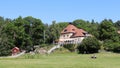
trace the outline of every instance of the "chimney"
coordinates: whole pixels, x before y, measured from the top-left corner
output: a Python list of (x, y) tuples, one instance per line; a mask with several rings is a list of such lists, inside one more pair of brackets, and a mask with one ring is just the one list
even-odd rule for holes
[(69, 22), (69, 24), (72, 24), (72, 22)]

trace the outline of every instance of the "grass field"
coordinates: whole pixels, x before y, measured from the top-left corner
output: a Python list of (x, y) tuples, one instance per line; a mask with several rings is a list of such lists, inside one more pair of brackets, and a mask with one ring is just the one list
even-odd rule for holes
[(102, 53), (96, 54), (97, 58), (98, 59), (92, 59), (89, 57), (93, 54), (79, 54), (69, 53), (67, 54), (58, 54), (42, 55), (25, 55), (21, 57), (17, 58), (0, 58), (0, 68), (120, 68), (120, 54), (110, 53)]

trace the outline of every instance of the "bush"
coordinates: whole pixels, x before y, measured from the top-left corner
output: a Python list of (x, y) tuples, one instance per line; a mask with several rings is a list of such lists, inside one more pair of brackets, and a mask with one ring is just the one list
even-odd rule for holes
[(120, 53), (120, 44), (119, 43), (115, 43), (114, 46), (113, 52)]
[(65, 44), (63, 47), (69, 50), (70, 52), (74, 52), (76, 48), (76, 45), (74, 44)]
[(105, 40), (103, 45), (105, 50), (108, 51), (113, 51), (113, 47), (114, 49), (113, 44), (114, 44), (112, 40)]
[(118, 42), (114, 42), (111, 40), (106, 40), (104, 43), (104, 47), (106, 51), (110, 51), (118, 53), (120, 53), (120, 43)]
[(94, 37), (88, 37), (84, 39), (81, 44), (79, 44), (77, 48), (78, 48), (79, 53), (88, 53), (86, 54), (93, 53), (97, 53), (100, 48), (100, 44), (98, 40)]
[(103, 44), (106, 51), (110, 51), (118, 53), (120, 53), (120, 43), (119, 42), (115, 42), (112, 40), (108, 40), (104, 41), (104, 44)]

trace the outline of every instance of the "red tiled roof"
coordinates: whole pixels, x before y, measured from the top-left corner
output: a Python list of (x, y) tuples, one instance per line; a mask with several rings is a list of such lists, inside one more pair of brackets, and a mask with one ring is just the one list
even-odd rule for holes
[(79, 29), (74, 26), (75, 25), (70, 24), (64, 29), (63, 30), (61, 33), (72, 33), (70, 32), (74, 33), (76, 29)]
[(78, 28), (71, 24), (70, 24), (64, 29), (63, 30), (61, 33), (63, 34), (70, 33), (74, 33), (72, 37), (73, 37), (86, 36), (83, 34), (88, 33), (82, 29), (78, 29)]
[(71, 37), (74, 37), (85, 36), (85, 32), (86, 33), (83, 29), (76, 29), (76, 30), (73, 36)]

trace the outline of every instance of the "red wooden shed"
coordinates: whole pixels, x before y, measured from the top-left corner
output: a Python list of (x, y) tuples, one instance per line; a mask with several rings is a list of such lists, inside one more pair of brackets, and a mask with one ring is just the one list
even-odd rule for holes
[(17, 47), (14, 47), (12, 50), (12, 55), (15, 55), (19, 53), (20, 51), (21, 50)]

